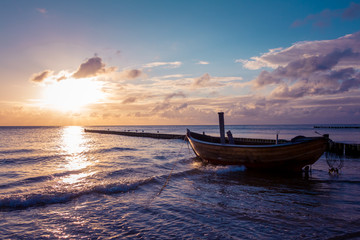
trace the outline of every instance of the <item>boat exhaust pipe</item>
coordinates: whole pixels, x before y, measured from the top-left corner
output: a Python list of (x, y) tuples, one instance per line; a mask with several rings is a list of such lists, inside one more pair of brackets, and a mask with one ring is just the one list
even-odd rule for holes
[(224, 119), (224, 112), (218, 112), (219, 118), (219, 122), (220, 134), (220, 138), (221, 144), (225, 144), (225, 134)]

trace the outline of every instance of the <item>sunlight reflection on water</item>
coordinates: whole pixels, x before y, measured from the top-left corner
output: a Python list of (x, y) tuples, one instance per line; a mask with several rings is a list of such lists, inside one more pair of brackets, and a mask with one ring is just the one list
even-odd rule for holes
[(84, 180), (85, 178), (90, 176), (94, 174), (96, 172), (90, 172), (86, 173), (72, 174), (69, 176), (67, 176), (61, 179), (62, 181), (63, 182), (67, 184), (74, 184)]
[(72, 155), (81, 153), (81, 152), (85, 151), (87, 147), (85, 143), (86, 143), (86, 141), (84, 137), (84, 133), (81, 127), (75, 126), (68, 126), (70, 127), (66, 127), (63, 129), (62, 138), (62, 150), (67, 153)]
[[(87, 157), (85, 153), (89, 150), (88, 140), (84, 137), (84, 133), (82, 128), (77, 126), (70, 126), (63, 129), (62, 138), (61, 149), (66, 155), (66, 163), (58, 168), (64, 168), (70, 171), (75, 171), (84, 169), (94, 164), (94, 161), (92, 161)], [(84, 172), (80, 173), (72, 174), (61, 179), (63, 182), (69, 184), (73, 184), (81, 181), (87, 177), (94, 174), (95, 172)]]

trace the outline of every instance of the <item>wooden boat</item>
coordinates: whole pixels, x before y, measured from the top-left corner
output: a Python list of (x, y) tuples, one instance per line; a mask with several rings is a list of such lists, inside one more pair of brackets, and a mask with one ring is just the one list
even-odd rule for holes
[(306, 137), (300, 136), (286, 142), (278, 144), (272, 143), (253, 143), (242, 141), (238, 139), (225, 138), (225, 142), (220, 140), (222, 138), (195, 133), (187, 129), (187, 138), (196, 155), (203, 160), (213, 164), (230, 165), (243, 165), (248, 168), (253, 169), (276, 169), (290, 171), (300, 171), (306, 166), (311, 165), (317, 161), (325, 151), (328, 140), (328, 134), (321, 137)]

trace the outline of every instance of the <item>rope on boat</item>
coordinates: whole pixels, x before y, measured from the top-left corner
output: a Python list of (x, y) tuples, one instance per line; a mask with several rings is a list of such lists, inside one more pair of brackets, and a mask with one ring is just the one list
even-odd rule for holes
[(328, 164), (329, 168), (329, 174), (339, 174), (339, 170), (344, 166), (345, 146), (344, 145), (343, 149), (336, 147), (336, 146), (333, 141), (330, 140), (327, 147), (325, 155), (327, 164)]
[[(171, 170), (165, 182), (161, 188), (160, 188), (159, 192), (155, 194), (151, 199), (150, 197), (148, 204), (147, 202), (148, 207), (156, 197), (159, 196), (166, 187), (169, 182), (176, 165), (178, 161), (176, 161), (175, 161)], [(180, 149), (178, 153), (177, 154), (177, 160), (178, 160), (180, 154), (183, 148), (184, 144), (182, 144)], [(183, 140), (185, 143), (186, 139), (186, 135), (185, 138)]]
[[(339, 174), (339, 170), (344, 166), (345, 148), (345, 144), (343, 144), (343, 148), (339, 148), (337, 143), (336, 145), (335, 142), (330, 139), (328, 139), (328, 143), (325, 152), (326, 161), (329, 167), (329, 174)], [(324, 135), (316, 131), (314, 133), (324, 136)]]

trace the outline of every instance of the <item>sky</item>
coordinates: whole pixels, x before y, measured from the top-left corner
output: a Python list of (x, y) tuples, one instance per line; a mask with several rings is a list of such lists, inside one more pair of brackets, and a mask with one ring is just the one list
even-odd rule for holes
[(360, 1), (334, 0), (321, 1), (311, 0), (226, 0), (222, 1), (204, 0), (107, 0), (103, 1), (81, 0), (74, 1), (0, 0), (0, 126), (127, 125), (194, 125), (217, 124), (218, 112), (225, 112), (225, 124), (360, 124)]

